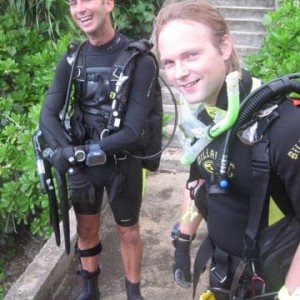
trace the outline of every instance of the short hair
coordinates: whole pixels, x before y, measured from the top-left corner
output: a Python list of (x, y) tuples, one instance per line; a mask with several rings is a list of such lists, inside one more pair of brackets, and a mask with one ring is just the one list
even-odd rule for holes
[[(181, 1), (175, 0), (167, 0), (155, 18), (154, 23), (152, 37), (156, 52), (158, 52), (157, 45), (159, 35), (166, 24), (171, 21), (174, 20), (193, 21), (198, 22), (210, 28), (213, 34), (212, 41), (213, 44), (219, 51), (222, 40), (225, 35), (230, 35), (229, 28), (227, 22), (217, 9), (204, 0), (185, 0)], [(231, 55), (227, 61), (226, 60), (227, 73), (234, 71), (240, 71), (240, 62), (235, 48), (233, 47)]]

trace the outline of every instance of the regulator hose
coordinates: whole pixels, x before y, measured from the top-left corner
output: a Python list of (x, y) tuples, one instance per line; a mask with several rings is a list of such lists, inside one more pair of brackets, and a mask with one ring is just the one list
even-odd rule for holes
[(238, 117), (235, 123), (231, 129), (224, 136), (218, 153), (223, 153), (217, 157), (215, 166), (215, 170), (219, 172), (214, 175), (218, 181), (219, 186), (223, 189), (228, 187), (228, 182), (226, 178), (227, 171), (229, 159), (230, 149), (231, 144), (241, 126), (250, 121), (254, 113), (258, 111), (264, 104), (278, 96), (282, 96), (290, 94), (294, 92), (300, 94), (300, 83), (293, 80), (294, 79), (300, 78), (300, 73), (296, 73), (294, 74), (286, 75), (282, 77), (277, 78), (262, 85), (249, 94), (242, 102), (240, 106), (240, 112)]

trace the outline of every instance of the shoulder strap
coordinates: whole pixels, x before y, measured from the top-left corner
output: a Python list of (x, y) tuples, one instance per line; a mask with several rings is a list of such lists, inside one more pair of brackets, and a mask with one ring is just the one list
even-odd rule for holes
[(270, 174), (269, 149), (269, 142), (268, 135), (266, 132), (263, 136), (262, 140), (252, 146), (252, 187), (250, 199), (250, 207), (248, 219), (248, 225), (246, 231), (246, 237), (253, 241), (256, 239), (264, 206), (265, 203), (268, 197), (268, 190)]
[(85, 62), (83, 60), (85, 55), (83, 55), (83, 51), (82, 51), (85, 47), (87, 41), (85, 41), (80, 44), (77, 42), (71, 41), (68, 47), (68, 52), (72, 52), (67, 54), (67, 58), (68, 62), (71, 66), (71, 70), (68, 85), (65, 101), (65, 104), (62, 111), (61, 116), (62, 123), (64, 124), (64, 123), (69, 107), (70, 96), (72, 88), (73, 80), (75, 73), (75, 69), (77, 65), (84, 66)]
[(107, 129), (111, 131), (117, 131), (120, 127), (121, 123), (121, 119), (123, 115), (128, 98), (131, 81), (136, 64), (135, 58), (139, 55), (145, 55), (149, 53), (152, 45), (148, 40), (142, 39), (142, 40), (131, 42), (128, 45), (121, 53), (117, 58), (112, 68), (110, 82), (110, 97), (112, 101), (112, 109), (107, 126)]
[[(140, 39), (142, 40), (130, 42), (117, 58), (114, 63), (111, 73), (110, 86), (111, 91), (117, 93), (122, 91), (124, 93), (126, 88), (128, 87), (128, 83), (124, 84), (128, 77), (131, 76), (135, 67), (135, 62), (134, 58), (138, 55), (144, 55), (149, 53), (152, 47), (152, 45), (149, 41), (145, 39)], [(122, 78), (126, 76), (126, 79)]]
[[(252, 186), (250, 202), (250, 208), (248, 221), (248, 225), (246, 231), (246, 237), (247, 237), (254, 241), (256, 239), (258, 232), (262, 214), (266, 201), (270, 198), (269, 193), (269, 186), (271, 167), (270, 168), (269, 147), (269, 143), (268, 128), (272, 125), (270, 124), (280, 116), (277, 110), (277, 105), (273, 105), (272, 107), (267, 107), (265, 111), (269, 111), (269, 114), (257, 120), (257, 130), (258, 138), (262, 137), (258, 142), (252, 145), (251, 154), (252, 152)], [(282, 102), (282, 98), (276, 103)]]

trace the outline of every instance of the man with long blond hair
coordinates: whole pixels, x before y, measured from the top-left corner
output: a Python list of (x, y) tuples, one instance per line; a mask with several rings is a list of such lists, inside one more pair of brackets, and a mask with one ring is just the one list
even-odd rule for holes
[[(190, 173), (183, 196), (180, 223), (173, 230), (174, 257), (173, 270), (174, 279), (181, 287), (188, 288), (192, 282), (190, 248), (198, 226), (203, 218), (207, 221), (208, 236), (203, 247), (199, 250), (197, 262), (202, 260), (207, 261), (211, 256), (211, 265), (209, 275), (209, 294), (203, 295), (203, 299), (246, 299), (263, 294), (270, 289), (270, 282), (264, 280), (259, 260), (255, 257), (242, 271), (238, 268), (241, 264), (245, 249), (244, 238), (249, 216), (252, 182), (251, 147), (245, 141), (234, 138), (229, 151), (229, 162), (225, 171), (218, 165), (222, 150), (222, 137), (234, 124), (232, 107), (239, 107), (239, 103), (259, 84), (245, 69), (241, 69), (239, 61), (227, 23), (223, 16), (208, 2), (200, 0), (168, 1), (162, 8), (155, 19), (153, 35), (156, 50), (169, 82), (179, 90), (185, 98), (179, 123), (182, 133), (183, 156), (181, 162), (186, 165), (190, 165)], [(300, 214), (300, 156), (293, 160), (288, 154), (291, 148), (299, 144), (300, 134), (292, 129), (298, 126), (300, 111), (288, 101), (283, 101), (277, 111), (280, 115), (268, 130), (270, 160), (272, 165), (268, 194), (274, 198), (283, 198), (299, 218)], [(300, 246), (298, 248), (288, 274), (283, 281), (277, 282), (275, 293), (285, 284), (280, 293), (281, 300), (299, 299), (300, 281)], [(259, 229), (267, 228), (267, 210), (264, 210)], [(231, 97), (230, 91), (236, 89), (238, 97)], [(228, 179), (219, 181), (221, 171)], [(275, 298), (273, 293), (266, 300)]]

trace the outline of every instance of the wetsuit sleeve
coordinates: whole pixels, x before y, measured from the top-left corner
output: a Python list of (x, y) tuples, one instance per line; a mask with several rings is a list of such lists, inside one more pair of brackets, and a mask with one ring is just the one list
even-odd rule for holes
[(71, 68), (66, 59), (66, 55), (63, 55), (59, 61), (56, 67), (55, 75), (50, 87), (46, 93), (44, 102), (42, 106), (39, 123), (40, 130), (42, 131), (44, 139), (51, 148), (54, 149), (58, 147), (64, 147), (68, 145), (68, 143), (60, 120), (59, 115), (64, 105), (67, 91)]
[(140, 136), (142, 132), (145, 120), (150, 109), (150, 91), (156, 77), (156, 67), (153, 58), (150, 56), (143, 56), (138, 62), (134, 73), (132, 85), (130, 94), (128, 98), (128, 105), (122, 128), (99, 142), (101, 148), (109, 155), (129, 149), (133, 146)]
[(280, 106), (278, 110), (279, 112), (279, 117), (270, 129), (269, 138), (270, 136), (270, 153), (272, 168), (277, 174), (283, 184), (285, 191), (292, 203), (293, 208), (297, 216), (300, 218), (300, 140), (300, 130), (298, 130), (300, 117), (300, 106), (296, 107), (289, 101), (285, 101)]

